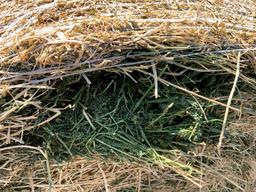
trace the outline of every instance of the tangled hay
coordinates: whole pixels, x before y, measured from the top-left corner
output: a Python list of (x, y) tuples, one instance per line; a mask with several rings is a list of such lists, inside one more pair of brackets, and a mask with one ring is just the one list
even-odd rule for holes
[[(253, 1), (229, 2), (215, 1), (192, 3), (185, 2), (172, 3), (164, 1), (136, 1), (135, 5), (133, 1), (91, 1), (87, 2), (75, 1), (12, 1), (8, 2), (2, 1), (1, 10), (1, 37), (0, 41), (1, 69), (1, 120), (3, 128), (1, 140), (7, 143), (14, 141), (22, 142), (22, 138), (17, 138), (25, 131), (37, 126), (41, 126), (61, 113), (52, 106), (42, 106), (38, 98), (42, 93), (37, 90), (47, 90), (54, 87), (55, 80), (76, 75), (83, 75), (86, 79), (86, 74), (94, 71), (105, 70), (114, 70), (127, 74), (131, 70), (137, 70), (157, 66), (161, 63), (177, 66), (182, 69), (181, 74), (187, 71), (194, 71), (205, 73), (235, 74), (235, 65), (238, 52), (244, 52), (241, 62), (241, 73), (240, 78), (255, 86), (255, 80), (248, 77), (255, 68), (255, 17), (255, 5)], [(39, 113), (55, 112), (54, 116), (42, 122), (36, 122)], [(30, 107), (34, 108), (29, 115), (14, 115), (16, 111)], [(12, 96), (10, 103), (4, 96)], [(173, 75), (172, 69), (167, 69), (168, 74)], [(239, 11), (240, 15), (234, 14), (233, 10)]]
[[(224, 186), (226, 191), (237, 189), (246, 191), (253, 190), (255, 178), (252, 171), (255, 160), (252, 152), (248, 152), (244, 161), (239, 159), (248, 149), (237, 148), (234, 137), (227, 146), (223, 145), (223, 158), (215, 154), (205, 158), (206, 163), (198, 162), (188, 154), (203, 143), (207, 143), (207, 151), (216, 144), (216, 140), (225, 108), (231, 108), (230, 117), (234, 120), (239, 116), (247, 119), (255, 116), (256, 61), (255, 57), (256, 47), (256, 5), (253, 0), (225, 1), (218, 0), (200, 1), (139, 0), (87, 1), (42, 0), (8, 1), (1, 0), (0, 9), (0, 150), (2, 158), (0, 170), (8, 170), (0, 178), (4, 190), (15, 189), (67, 191), (83, 190), (94, 191), (106, 190), (115, 191), (131, 187), (131, 190), (150, 190), (149, 182), (158, 183), (160, 174), (164, 180), (172, 183), (176, 180), (184, 189), (193, 190), (195, 186), (210, 191)], [(81, 157), (74, 158), (70, 163), (65, 163), (59, 168), (54, 159), (63, 160), (65, 156), (83, 155), (112, 156), (112, 161), (103, 163), (101, 157), (93, 160), (87, 160)], [(247, 176), (239, 174), (235, 178), (231, 170), (234, 163), (239, 166), (248, 166)], [(234, 96), (230, 107), (226, 104), (232, 84), (240, 92)], [(222, 168), (231, 174), (219, 182), (207, 185), (208, 180), (218, 180)], [(114, 163), (124, 158), (138, 162), (143, 162), (143, 165), (135, 165), (130, 162)], [(233, 144), (230, 160), (226, 155)], [(233, 76), (239, 74), (239, 80), (235, 84)], [(252, 149), (256, 141), (251, 141)], [(238, 146), (249, 146), (244, 143)], [(238, 152), (238, 158), (233, 157)], [(209, 164), (218, 168), (213, 169)]]
[[(24, 191), (48, 191), (50, 182), (53, 191), (120, 191), (124, 190), (137, 191), (194, 191), (199, 190), (198, 186), (190, 183), (167, 167), (160, 167), (155, 165), (139, 164), (129, 163), (125, 161), (116, 161), (104, 159), (96, 156), (91, 159), (80, 157), (75, 157), (68, 162), (58, 163), (54, 161), (49, 162), (51, 164), (50, 175), (45, 167), (45, 160), (40, 161), (36, 160), (36, 156), (41, 155), (35, 151), (30, 151), (29, 156), (26, 151), (8, 150), (8, 152), (0, 156), (2, 160), (6, 162), (1, 169), (6, 171), (1, 173), (1, 178), (0, 182), (3, 190), (10, 191), (17, 191), (21, 189)], [(185, 158), (194, 160), (203, 172), (201, 184), (202, 184), (201, 191), (254, 191), (256, 182), (256, 172), (255, 167), (256, 163), (255, 142), (256, 135), (255, 123), (256, 119), (254, 117), (240, 120), (232, 124), (229, 128), (232, 134), (231, 139), (223, 145), (225, 149), (222, 156), (219, 156), (213, 146), (208, 146), (205, 148), (201, 146), (187, 154)], [(211, 162), (209, 166), (207, 161)]]

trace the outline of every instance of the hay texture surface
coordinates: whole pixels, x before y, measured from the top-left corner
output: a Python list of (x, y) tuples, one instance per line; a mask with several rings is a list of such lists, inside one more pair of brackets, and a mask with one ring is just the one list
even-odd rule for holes
[[(165, 181), (160, 191), (194, 190), (200, 188), (206, 191), (233, 191), (255, 191), (255, 141), (250, 137), (255, 131), (254, 120), (256, 105), (255, 99), (256, 81), (256, 6), (255, 0), (208, 0), (204, 1), (140, 0), (92, 0), (88, 1), (72, 0), (68, 1), (62, 0), (0, 0), (0, 173), (0, 189), (42, 191), (50, 190), (57, 191), (120, 191), (126, 188), (132, 191), (150, 191), (162, 177)], [(65, 150), (65, 155), (74, 155), (69, 146), (76, 146), (80, 156), (85, 155), (79, 147), (95, 154), (99, 148), (96, 144), (96, 134), (104, 137), (97, 138), (103, 152), (93, 160), (88, 160), (81, 157), (73, 157), (69, 163), (57, 164), (54, 155), (60, 146), (51, 149), (54, 135)], [(233, 126), (235, 131), (229, 131), (229, 139), (223, 143), (223, 157), (215, 152), (216, 140), (225, 108), (230, 110), (230, 116), (234, 123), (236, 118), (248, 119), (249, 124), (241, 121)], [(89, 101), (91, 105), (104, 94), (115, 94), (117, 89), (121, 94), (103, 98), (106, 103), (110, 100), (117, 103), (114, 109), (105, 116), (95, 112), (103, 106), (104, 102), (88, 109), (102, 116), (101, 121), (88, 113), (87, 108), (82, 101), (90, 94), (98, 97)], [(85, 140), (80, 136), (79, 123), (75, 122), (76, 135), (58, 125), (71, 125), (66, 121), (76, 112), (84, 117), (88, 132), (86, 144), (81, 146)], [(120, 122), (126, 122), (132, 119), (125, 114), (131, 114), (138, 117), (140, 113), (149, 119), (137, 133), (121, 127)], [(191, 136), (199, 126), (206, 122), (215, 124), (201, 132), (200, 142)], [(120, 153), (126, 154), (127, 159), (145, 163), (139, 165), (126, 162), (120, 163)], [(192, 124), (176, 137), (174, 127), (184, 126), (184, 122)], [(115, 113), (106, 127), (102, 122), (106, 116)], [(246, 136), (237, 135), (239, 128), (243, 129), (243, 124), (251, 129), (242, 133)], [(117, 144), (115, 126), (123, 131)], [(117, 155), (105, 164), (101, 156), (108, 156)], [(166, 134), (175, 135), (175, 138), (170, 145), (169, 138), (165, 139)], [(235, 93), (234, 98), (228, 95), (233, 84)], [(105, 139), (106, 134), (113, 135), (112, 143)], [(127, 112), (118, 109), (120, 103), (126, 106)], [(153, 105), (161, 106), (156, 110), (144, 107)], [(140, 120), (135, 119), (132, 125), (142, 124)], [(177, 117), (171, 125), (169, 116)], [(154, 143), (155, 138), (160, 138), (159, 143)], [(175, 98), (175, 102), (169, 102), (169, 98)], [(185, 147), (194, 145), (194, 150)], [(226, 104), (228, 99), (234, 99), (230, 103)], [(102, 129), (95, 127), (96, 122)], [(233, 81), (236, 75), (239, 81)], [(200, 148), (206, 142), (206, 148)], [(170, 129), (163, 128), (166, 124)], [(100, 132), (108, 130), (107, 134)], [(201, 152), (196, 151), (199, 146)], [(185, 140), (176, 142), (181, 138)]]
[[(254, 1), (208, 1), (200, 2), (178, 1), (98, 1), (1, 1), (0, 26), (0, 62), (1, 66), (0, 77), (1, 109), (0, 113), (1, 131), (1, 142), (22, 141), (22, 132), (50, 121), (53, 117), (41, 122), (36, 121), (40, 113), (45, 113), (50, 111), (57, 116), (60, 112), (52, 106), (43, 106), (38, 98), (45, 93), (37, 91), (53, 88), (55, 80), (70, 76), (87, 74), (93, 71), (106, 70), (116, 70), (127, 74), (131, 70), (142, 69), (163, 64), (168, 65), (170, 76), (176, 71), (171, 71), (173, 66), (184, 69), (182, 73), (194, 71), (206, 73), (235, 74), (235, 65), (239, 51), (244, 53), (241, 62), (241, 73), (240, 78), (255, 87), (255, 80), (248, 77), (248, 75), (255, 75), (255, 14), (256, 10)], [(30, 112), (26, 115), (25, 108), (30, 108)], [(22, 115), (16, 113), (23, 109)]]

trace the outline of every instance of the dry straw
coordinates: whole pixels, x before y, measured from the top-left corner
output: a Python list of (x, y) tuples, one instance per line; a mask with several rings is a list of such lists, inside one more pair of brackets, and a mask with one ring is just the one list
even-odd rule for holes
[[(0, 60), (1, 66), (0, 75), (1, 109), (0, 114), (2, 142), (18, 141), (22, 143), (22, 138), (19, 138), (23, 132), (37, 126), (35, 120), (40, 113), (52, 112), (56, 118), (60, 113), (60, 109), (56, 109), (52, 106), (48, 107), (42, 106), (38, 98), (52, 88), (56, 80), (76, 75), (84, 75), (95, 71), (121, 68), (123, 69), (136, 70), (139, 66), (143, 69), (153, 66), (158, 67), (160, 63), (183, 68), (188, 71), (195, 71), (201, 73), (232, 74), (236, 73), (235, 65), (238, 52), (244, 53), (241, 61), (240, 78), (255, 87), (255, 80), (247, 76), (255, 67), (255, 3), (251, 1), (212, 1), (196, 2), (182, 1), (178, 2), (160, 1), (106, 1), (41, 1), (2, 1), (0, 19)], [(22, 115), (15, 115), (18, 110), (34, 107), (30, 116)], [(54, 118), (37, 124), (41, 126)], [(156, 78), (157, 74), (153, 73), (156, 85), (158, 87)], [(6, 96), (13, 98), (7, 101)], [(217, 104), (221, 104), (218, 100), (214, 100)], [(186, 91), (181, 86), (180, 89)], [(157, 96), (157, 87), (155, 95)]]
[[(0, 140), (1, 152), (9, 153), (5, 146), (11, 144), (24, 144), (23, 134), (36, 128), (44, 126), (60, 115), (62, 111), (69, 107), (58, 108), (49, 105), (40, 99), (47, 94), (49, 90), (54, 89), (57, 81), (70, 77), (78, 76), (85, 79), (92, 86), (98, 86), (92, 84), (88, 76), (92, 73), (100, 71), (121, 72), (132, 78), (131, 71), (137, 71), (153, 77), (155, 89), (155, 97), (158, 97), (158, 85), (163, 84), (173, 87), (194, 96), (241, 113), (239, 106), (226, 105), (223, 101), (205, 96), (162, 78), (158, 74), (159, 69), (166, 67), (165, 74), (173, 78), (177, 75), (184, 75), (191, 72), (214, 74), (222, 74), (237, 75), (236, 66), (238, 54), (241, 53), (239, 75), (240, 80), (252, 88), (256, 87), (255, 73), (256, 33), (256, 3), (252, 0), (212, 0), (202, 1), (142, 0), (113, 0), (109, 1), (101, 0), (82, 1), (78, 0), (67, 1), (63, 0), (38, 0), (10, 1), (0, 0)], [(109, 183), (117, 178), (110, 175), (115, 171), (118, 179), (122, 178), (122, 187), (132, 183), (125, 178), (146, 178), (147, 173), (151, 179), (154, 170), (143, 166), (140, 168), (125, 164), (108, 166), (97, 161), (87, 162), (83, 159), (78, 158), (73, 161), (70, 166), (65, 165), (63, 170), (54, 172), (58, 165), (52, 164), (51, 176), (57, 191), (81, 190), (82, 182), (88, 182), (88, 191), (102, 190), (111, 191)], [(36, 164), (34, 173), (28, 171), (30, 187), (34, 192), (36, 187), (45, 189), (49, 186), (40, 175), (43, 170), (42, 166)], [(12, 177), (7, 178), (0, 176), (0, 182), (4, 181), (6, 186), (12, 183)], [(84, 177), (79, 179), (79, 171), (84, 171), (85, 168), (91, 180)], [(252, 114), (252, 110), (247, 108), (242, 111)], [(19, 161), (24, 164), (28, 163), (25, 157)], [(143, 186), (139, 183), (135, 185), (138, 191)], [(194, 179), (190, 180), (200, 186), (200, 182)], [(38, 176), (38, 181), (33, 180), (33, 174)], [(7, 162), (18, 158), (12, 156)], [(98, 172), (93, 176), (94, 168)], [(152, 182), (157, 180), (154, 175)], [(179, 71), (173, 71), (175, 66)], [(59, 184), (55, 179), (59, 177)], [(45, 118), (40, 117), (43, 113)], [(103, 178), (104, 184), (100, 183)], [(14, 152), (10, 148), (10, 153)]]

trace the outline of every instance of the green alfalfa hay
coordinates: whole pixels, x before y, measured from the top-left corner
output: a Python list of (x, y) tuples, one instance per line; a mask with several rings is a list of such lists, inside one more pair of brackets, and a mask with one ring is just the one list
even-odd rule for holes
[[(107, 4), (102, 5), (102, 12), (93, 12), (93, 23), (85, 21), (85, 25), (96, 27), (91, 34), (94, 38), (84, 39), (84, 35), (77, 41), (79, 45), (86, 40), (86, 45), (93, 45), (86, 51), (93, 53), (95, 57), (102, 56), (102, 58), (91, 58), (87, 61), (89, 55), (83, 53), (83, 47), (72, 42), (49, 43), (49, 39), (56, 40), (70, 38), (73, 32), (82, 34), (84, 26), (82, 22), (72, 31), (53, 31), (57, 28), (49, 28), (54, 23), (61, 26), (69, 24), (78, 23), (75, 19), (70, 22), (58, 22), (58, 18), (53, 17), (55, 12), (65, 10), (65, 4), (58, 4), (57, 8), (49, 9), (45, 11), (39, 9), (37, 14), (29, 16), (27, 22), (37, 18), (40, 25), (32, 25), (24, 39), (24, 30), (17, 37), (18, 41), (12, 39), (13, 30), (19, 31), (21, 25), (15, 25), (13, 29), (8, 23), (4, 23), (5, 27), (3, 33), (5, 38), (1, 51), (3, 69), (1, 78), (2, 84), (1, 93), (7, 97), (1, 97), (1, 122), (3, 122), (3, 131), (1, 139), (3, 145), (12, 142), (24, 143), (23, 133), (32, 130), (30, 135), (37, 134), (35, 128), (43, 129), (49, 132), (49, 135), (56, 134), (50, 129), (57, 130), (54, 126), (55, 122), (47, 124), (63, 110), (63, 117), (67, 119), (64, 108), (75, 103), (61, 96), (67, 92), (65, 82), (62, 89), (62, 93), (55, 95), (51, 93), (51, 89), (56, 87), (57, 79), (64, 79), (70, 76), (74, 77), (87, 79), (93, 71), (107, 70), (113, 72), (124, 73), (129, 76), (129, 71), (148, 69), (147, 73), (151, 73), (151, 67), (156, 65), (158, 74), (167, 66), (167, 75), (164, 80), (172, 81), (183, 87), (187, 84), (175, 79), (176, 72), (188, 77), (186, 82), (195, 82), (196, 86), (188, 87), (196, 91), (200, 88), (197, 81), (198, 76), (202, 75), (204, 80), (209, 80), (202, 74), (206, 73), (216, 75), (215, 80), (221, 75), (225, 78), (235, 72), (235, 64), (238, 51), (247, 52), (243, 55), (241, 79), (255, 87), (255, 79), (250, 78), (253, 74), (252, 68), (254, 49), (254, 33), (249, 28), (254, 25), (247, 13), (240, 21), (248, 27), (242, 28), (243, 34), (241, 35), (241, 30), (233, 26), (238, 23), (234, 15), (230, 15), (230, 22), (226, 19), (219, 23), (217, 19), (205, 19), (209, 12), (207, 4), (202, 15), (204, 19), (196, 22), (189, 19), (169, 26), (170, 19), (168, 13), (163, 20), (158, 18), (150, 19), (148, 14), (142, 11), (138, 19), (136, 14), (131, 16), (126, 22), (118, 17), (100, 15), (109, 8)], [(120, 153), (121, 144), (126, 144), (123, 151), (127, 156), (132, 149), (132, 153), (146, 156), (147, 161), (155, 158), (159, 159), (159, 152), (155, 156), (155, 149), (149, 147), (143, 130), (139, 135), (147, 145), (138, 149), (127, 145), (132, 142), (142, 144), (137, 139), (125, 134), (126, 139), (120, 139), (120, 134), (116, 139), (119, 143), (117, 148)], [(60, 133), (51, 138), (47, 138), (45, 147), (53, 141), (62, 147), (60, 154), (73, 154), (70, 141), (76, 142), (74, 138), (67, 138)], [(167, 108), (173, 104), (157, 100), (151, 102), (159, 104), (165, 104), (149, 122), (152, 126), (158, 126), (167, 120), (165, 116), (178, 114), (172, 114), (172, 110)], [(188, 97), (189, 106), (184, 106), (185, 110), (192, 106), (189, 116), (196, 122), (202, 123), (202, 111), (199, 104), (204, 101), (196, 102), (198, 98)], [(192, 126), (185, 127), (178, 133), (191, 143), (198, 142), (195, 138), (190, 136), (195, 134), (197, 139), (202, 133), (198, 132), (196, 124), (192, 122)], [(149, 4), (139, 4), (145, 9), (155, 9), (160, 11), (150, 11), (151, 16), (161, 17), (162, 10), (167, 10), (164, 3), (151, 6), (153, 2), (148, 0)], [(84, 109), (85, 105), (82, 101), (82, 105), (76, 104), (77, 109), (80, 114), (87, 114), (86, 125), (93, 129), (96, 120)], [(217, 87), (212, 78), (208, 86), (209, 90), (203, 93), (208, 97), (214, 97)], [(31, 36), (41, 24), (46, 26), (46, 39), (36, 36)], [(136, 103), (132, 109), (137, 109), (145, 104), (142, 95), (138, 100), (135, 96)], [(165, 149), (171, 147), (165, 139), (161, 139), (156, 145)], [(100, 152), (109, 154), (109, 149), (114, 146), (109, 145), (109, 140), (103, 142), (101, 137), (97, 141), (106, 146), (107, 152)], [(96, 150), (93, 146), (96, 141), (89, 137), (89, 144), (88, 151)], [(146, 89), (152, 95), (152, 89), (156, 89), (155, 85), (151, 82)], [(79, 12), (81, 7), (74, 4), (74, 13)], [(157, 128), (155, 133), (151, 133), (161, 137), (161, 132)], [(145, 34), (147, 36), (134, 42), (133, 40)], [(109, 124), (115, 127), (118, 121), (114, 120)], [(211, 29), (211, 33), (205, 33), (204, 28)], [(223, 42), (219, 37), (226, 37), (227, 43)], [(169, 32), (173, 36), (165, 42)], [(228, 95), (225, 91), (219, 95), (219, 97)], [(198, 28), (199, 32), (190, 28), (192, 26)], [(189, 29), (182, 30), (185, 25)], [(173, 9), (176, 10), (177, 6), (175, 3)], [(177, 16), (179, 11), (172, 13)], [(73, 14), (66, 15), (69, 19)], [(95, 53), (94, 47), (99, 47)], [(10, 130), (9, 125), (15, 126)], [(221, 85), (220, 89), (227, 89)], [(219, 13), (217, 8), (214, 13)], [(165, 23), (159, 26), (159, 22)], [(161, 96), (161, 88), (158, 92)], [(170, 130), (164, 130), (167, 134)], [(182, 145), (179, 141), (176, 145)], [(193, 4), (192, 8), (198, 7)], [(172, 32), (173, 28), (178, 31)], [(61, 105), (56, 108), (55, 104)], [(121, 9), (125, 9), (122, 4)], [(107, 115), (111, 111), (106, 111)], [(54, 100), (49, 102), (50, 98)], [(233, 31), (230, 35), (229, 31)]]

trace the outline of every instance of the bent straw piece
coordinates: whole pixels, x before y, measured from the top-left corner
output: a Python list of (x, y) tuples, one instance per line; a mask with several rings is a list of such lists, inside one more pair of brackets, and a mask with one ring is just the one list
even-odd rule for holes
[(230, 107), (232, 100), (237, 84), (240, 72), (240, 64), (241, 52), (239, 52), (237, 60), (237, 64), (236, 75), (234, 81), (229, 97), (226, 108), (224, 118), (221, 132), (219, 138), (219, 142), (217, 146), (218, 152), (220, 156), (221, 151), (220, 151), (222, 143), (224, 137), (225, 127), (226, 129), (227, 120), (229, 112)]

